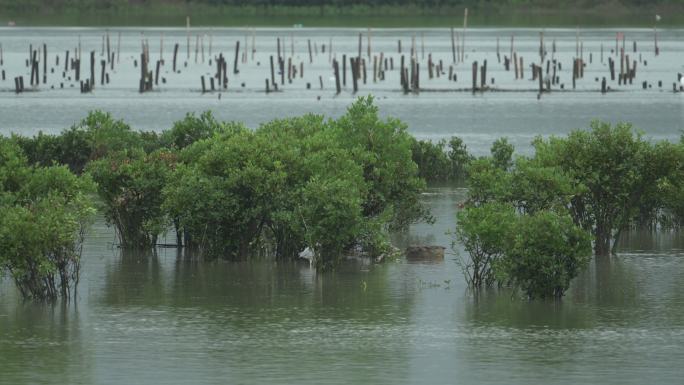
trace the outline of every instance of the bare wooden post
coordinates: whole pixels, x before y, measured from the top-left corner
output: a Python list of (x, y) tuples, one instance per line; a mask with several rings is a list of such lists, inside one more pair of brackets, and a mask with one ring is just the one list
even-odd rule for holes
[(45, 42), (43, 45), (43, 83), (44, 85), (47, 81), (47, 48)]
[(186, 25), (187, 45), (187, 58), (189, 61), (190, 57), (190, 17), (188, 16), (186, 16)]
[(336, 93), (340, 95), (341, 89), (340, 80), (339, 69), (339, 65), (337, 61), (333, 59), (333, 66), (335, 79), (336, 85)]
[(210, 29), (209, 32), (209, 37), (208, 54), (211, 59), (212, 54), (213, 36), (213, 34), (212, 29)]
[(179, 45), (177, 42), (174, 46), (173, 63), (173, 72), (176, 73), (177, 59), (177, 55), (179, 47)]
[(236, 41), (235, 52), (233, 74), (238, 74), (239, 72), (238, 67), (239, 49), (240, 45), (240, 41), (238, 40)]
[(310, 65), (313, 61), (313, 57), (312, 52), (311, 41), (312, 40), (308, 39), (308, 50), (310, 62)]
[(244, 39), (244, 48), (242, 56), (242, 63), (247, 63), (248, 55), (248, 47), (249, 49), (248, 42), (248, 36), (246, 32)]
[(271, 84), (275, 85), (275, 74), (274, 63), (274, 59), (273, 55), (270, 55), (270, 64), (271, 80)]
[(376, 56), (374, 56), (373, 59), (373, 83), (376, 83), (377, 79), (377, 62), (378, 57)]
[(606, 93), (606, 77), (604, 77), (602, 78), (601, 87), (601, 93), (604, 94)]
[(110, 37), (108, 29), (106, 32), (106, 42), (107, 62), (109, 62), (111, 57), (110, 42)]
[(481, 67), (481, 86), (482, 90), (484, 90), (486, 85), (486, 81), (487, 65), (487, 61), (486, 58), (483, 62), (483, 64)]
[[(37, 77), (38, 79), (37, 71), (38, 73), (37, 57), (37, 53), (38, 52), (34, 51), (30, 54), (31, 67), (31, 71), (30, 84), (32, 87), (33, 85), (38, 83)], [(35, 81), (33, 80), (36, 79)]]
[[(358, 38), (358, 53), (357, 57), (361, 57), (362, 51), (362, 33), (359, 33)], [(353, 73), (353, 68), (352, 71)]]
[(105, 83), (105, 74), (106, 64), (106, 60), (101, 60), (101, 85), (104, 85)]
[(329, 47), (328, 51), (329, 55), (329, 62), (333, 61), (332, 60), (332, 49), (333, 51), (332, 42), (332, 37), (330, 37), (329, 40)]
[(291, 56), (294, 56), (294, 37), (292, 33), (290, 34), (291, 40), (291, 45), (290, 43), (291, 49)]
[(542, 66), (541, 65), (536, 67), (537, 74), (539, 86), (539, 95), (541, 95), (543, 91), (543, 83)]
[(627, 79), (627, 80), (631, 79), (631, 72), (630, 68), (629, 55), (625, 55), (625, 73), (623, 77)]
[(610, 57), (608, 58), (609, 64), (609, 68), (611, 75), (611, 81), (614, 81), (615, 79), (615, 64), (614, 60)]
[(472, 92), (475, 93), (477, 89), (477, 78), (478, 66), (478, 62), (476, 61), (475, 60), (472, 64)]
[(624, 75), (624, 71), (625, 59), (624, 50), (621, 49), (620, 56), (620, 77), (622, 78)]
[(346, 54), (343, 54), (342, 63), (342, 83), (346, 88)]
[(522, 55), (519, 59), (520, 63), (519, 62), (520, 79), (524, 79), (524, 75), (523, 71), (524, 67), (523, 66), (523, 58)]
[(500, 53), (499, 37), (497, 37), (496, 44), (496, 51), (498, 63), (500, 63), (501, 62)]
[(519, 77), (518, 65), (517, 54), (515, 51), (512, 56), (513, 57), (514, 69), (515, 75), (515, 79), (518, 79)]
[(367, 33), (367, 52), (368, 60), (370, 60), (371, 56), (371, 29), (369, 26)]
[(204, 43), (204, 39), (206, 36), (206, 34), (200, 37), (201, 59), (201, 62), (204, 63), (205, 61), (205, 56)]
[(362, 60), (361, 58), (361, 64), (363, 76), (363, 84), (366, 84), (367, 82), (367, 72), (366, 61), (364, 57)]
[(222, 80), (224, 90), (225, 89), (226, 89), (228, 84), (227, 69), (227, 64), (224, 58), (222, 61), (222, 68), (223, 78), (218, 81), (220, 81)]
[(91, 51), (90, 60), (91, 75), (90, 78), (90, 88), (88, 89), (92, 90), (94, 88), (95, 80), (95, 51)]
[(206, 93), (206, 89), (205, 78), (203, 74), (201, 77), (201, 84), (202, 90), (202, 94)]
[(199, 35), (196, 35), (195, 55), (195, 63), (198, 63), (199, 47)]
[(355, 60), (355, 58), (350, 58), (350, 63), (352, 75), (353, 87), (353, 91), (355, 94), (358, 90), (358, 85), (357, 81), (358, 75), (358, 60), (359, 62), (358, 56)]
[(292, 59), (290, 56), (288, 59), (288, 69), (287, 71), (288, 83), (290, 83), (292, 82), (293, 72), (292, 63)]
[[(118, 65), (120, 58), (120, 52), (121, 36), (121, 32), (118, 32), (117, 43), (116, 59)], [(80, 60), (80, 55), (79, 58)]]
[(423, 59), (425, 58), (424, 41), (424, 32), (421, 32), (421, 59)]
[(465, 50), (465, 44), (466, 36), (467, 26), (468, 8), (465, 8), (464, 13), (464, 21), (463, 34), (461, 38), (461, 55), (462, 55), (461, 60), (463, 63), (465, 56), (464, 57)]
[(450, 29), (451, 41), (452, 53), (453, 63), (456, 63), (456, 53), (455, 44), (454, 33), (454, 29), (452, 26)]
[(256, 35), (255, 29), (252, 29), (252, 60), (254, 61), (256, 50), (255, 37), (255, 33)]
[(80, 81), (80, 58), (74, 60), (75, 66), (74, 65), (75, 73), (75, 81)]

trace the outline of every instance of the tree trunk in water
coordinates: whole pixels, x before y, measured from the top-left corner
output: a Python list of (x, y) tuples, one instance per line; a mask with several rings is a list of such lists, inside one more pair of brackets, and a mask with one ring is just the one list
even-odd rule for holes
[(595, 242), (594, 251), (596, 256), (609, 256), (611, 253), (611, 235), (610, 229), (606, 229), (598, 225), (595, 231)]

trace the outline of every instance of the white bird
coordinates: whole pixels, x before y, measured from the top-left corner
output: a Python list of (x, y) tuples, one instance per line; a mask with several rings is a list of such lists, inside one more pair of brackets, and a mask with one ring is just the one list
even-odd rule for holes
[(303, 251), (299, 253), (299, 257), (308, 261), (311, 267), (313, 263), (314, 256), (314, 252), (310, 247), (306, 247)]
[(657, 22), (661, 20), (661, 16), (657, 14), (655, 15), (655, 19)]

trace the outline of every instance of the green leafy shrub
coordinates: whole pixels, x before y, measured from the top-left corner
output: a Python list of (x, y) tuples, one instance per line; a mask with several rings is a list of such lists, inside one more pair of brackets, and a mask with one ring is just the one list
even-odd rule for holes
[(16, 144), (0, 139), (0, 234), (0, 268), (9, 272), (20, 292), (25, 298), (54, 299), (60, 296), (68, 298), (73, 287), (74, 291), (79, 279), (81, 246), (85, 231), (94, 213), (88, 192), (92, 190), (92, 182), (86, 178), (79, 178), (63, 166), (47, 167), (32, 167), (27, 164), (27, 159)]
[(90, 162), (87, 168), (87, 172), (97, 184), (97, 191), (103, 205), (103, 213), (108, 223), (114, 225), (121, 246), (126, 248), (137, 247), (147, 248), (155, 245), (158, 235), (162, 233), (167, 229), (168, 220), (162, 209), (163, 198), (162, 189), (168, 184), (177, 156), (167, 150), (159, 150), (150, 154), (145, 154), (141, 150), (115, 152), (101, 159)]
[(569, 286), (571, 281), (588, 264), (591, 254), (591, 238), (589, 234), (574, 224), (571, 218), (567, 215), (560, 215), (554, 212), (543, 210), (530, 215), (520, 216), (515, 226), (513, 243), (507, 247), (499, 272), (523, 290), (529, 298), (561, 298)]

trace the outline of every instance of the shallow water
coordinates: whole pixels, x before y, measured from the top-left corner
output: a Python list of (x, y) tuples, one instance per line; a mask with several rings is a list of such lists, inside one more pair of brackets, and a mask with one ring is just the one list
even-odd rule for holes
[[(76, 300), (63, 307), (21, 302), (8, 277), (0, 278), (0, 383), (146, 384), (217, 383), (396, 383), (523, 383), (678, 383), (684, 346), (684, 238), (678, 233), (627, 233), (617, 258), (592, 262), (561, 302), (525, 302), (507, 292), (468, 295), (454, 254), (441, 263), (410, 263), (404, 260), (372, 266), (349, 264), (331, 273), (315, 274), (306, 264), (275, 264), (269, 261), (203, 263), (178, 255), (174, 249), (159, 249), (156, 255), (123, 255), (112, 247), (114, 234), (100, 222), (92, 229), (84, 251), (82, 280)], [(205, 64), (194, 64), (194, 51), (180, 74), (170, 74), (172, 43), (180, 42), (179, 64), (187, 60), (184, 29), (122, 29), (121, 60), (111, 74), (112, 82), (84, 96), (62, 79), (58, 67), (35, 92), (13, 93), (13, 76), (23, 75), (28, 85), (28, 44), (47, 42), (49, 61), (75, 47), (81, 34), (83, 54), (94, 49), (99, 63), (103, 29), (0, 29), (7, 81), (0, 81), (0, 134), (58, 132), (84, 117), (89, 109), (103, 108), (141, 130), (162, 130), (190, 111), (212, 110), (220, 119), (243, 121), (252, 128), (270, 119), (313, 112), (336, 117), (354, 100), (349, 79), (345, 90), (336, 97), (327, 55), (320, 54), (305, 66), (305, 77), (285, 85), (283, 93), (263, 93), (264, 78), (269, 77), (268, 56), (276, 52), (276, 36), (282, 36), (289, 56), (291, 33), (295, 40), (294, 62), (308, 61), (307, 39), (319, 47), (334, 37), (334, 53), (356, 54), (359, 29), (259, 29), (256, 34), (258, 67), (250, 57), (237, 77), (231, 73), (234, 40), (244, 41), (244, 29), (192, 30), (213, 35), (213, 52), (225, 52), (229, 63), (229, 88), (222, 95), (199, 92), (199, 76), (210, 74), (208, 43)], [(435, 140), (458, 134), (475, 154), (485, 154), (496, 137), (507, 136), (524, 154), (535, 135), (561, 135), (596, 118), (632, 122), (653, 139), (678, 140), (684, 119), (681, 94), (670, 91), (677, 72), (682, 72), (683, 30), (659, 31), (661, 56), (653, 57), (652, 30), (626, 30), (628, 52), (635, 39), (648, 66), (640, 62), (635, 84), (601, 96), (594, 78), (608, 75), (606, 64), (599, 63), (601, 43), (606, 56), (615, 43), (615, 30), (581, 30), (585, 61), (590, 51), (593, 58), (575, 92), (568, 91), (570, 62), (575, 53), (575, 30), (545, 30), (547, 49), (555, 37), (566, 91), (554, 90), (537, 101), (536, 82), (515, 79), (496, 62), (496, 37), (500, 37), (502, 55), (509, 51), (510, 35), (515, 34), (516, 51), (529, 63), (537, 57), (539, 30), (509, 29), (481, 29), (468, 31), (466, 63), (455, 66), (459, 81), (451, 84), (443, 78), (429, 80), (421, 70), (423, 93), (402, 95), (397, 71), (388, 71), (386, 81), (361, 85), (359, 95), (374, 93), (382, 114), (403, 119), (412, 135)], [(424, 196), (438, 220), (434, 226), (420, 224), (393, 240), (401, 248), (413, 243), (450, 246), (456, 206), (464, 197), (463, 189), (433, 188)], [(451, 64), (450, 40), (447, 30), (397, 30), (373, 30), (373, 52), (392, 56), (398, 66), (397, 39), (402, 38), (405, 53), (415, 33), (420, 53), (420, 35), (425, 34), (425, 53)], [(139, 55), (141, 30), (150, 41), (152, 61), (158, 60), (159, 36), (163, 31), (166, 84), (142, 96), (137, 91), (139, 68), (133, 68), (133, 55)], [(504, 92), (472, 93), (461, 90), (468, 87), (471, 61), (488, 59), (489, 75)], [(641, 80), (653, 84), (650, 90), (641, 91)], [(119, 29), (111, 29), (114, 47)], [(318, 77), (323, 76), (324, 90), (319, 90)]]
[[(684, 238), (677, 234), (628, 233), (616, 258), (592, 262), (561, 302), (527, 302), (506, 292), (494, 292), (475, 297), (467, 293), (453, 254), (442, 263), (410, 263), (404, 260), (371, 266), (349, 264), (332, 273), (316, 274), (305, 264), (276, 264), (268, 261), (203, 263), (177, 255), (174, 249), (159, 249), (157, 255), (123, 255), (111, 246), (114, 234), (99, 222), (90, 234), (85, 248), (82, 279), (77, 299), (67, 306), (50, 306), (21, 302), (7, 278), (0, 282), (0, 383), (15, 384), (50, 383), (97, 384), (272, 383), (331, 384), (354, 383), (402, 384), (500, 383), (519, 384), (678, 383), (681, 379), (681, 358), (684, 352)], [(464, 190), (434, 187), (424, 197), (436, 215), (436, 225), (417, 225), (393, 241), (398, 245), (425, 243), (450, 246), (450, 237), (444, 233), (453, 228), (456, 204), (463, 199)]]
[[(372, 82), (372, 60), (367, 58), (366, 29), (258, 29), (255, 34), (256, 52), (252, 60), (252, 37), (245, 38), (245, 29), (192, 29), (188, 56), (185, 29), (110, 28), (111, 52), (116, 52), (121, 31), (120, 59), (111, 73), (111, 84), (99, 85), (103, 29), (85, 28), (0, 28), (0, 42), (3, 46), (6, 81), (0, 81), (0, 134), (18, 133), (31, 136), (39, 131), (56, 133), (82, 119), (90, 109), (104, 109), (141, 130), (165, 130), (188, 112), (211, 110), (221, 119), (242, 121), (252, 128), (271, 119), (310, 113), (339, 117), (357, 95), (375, 94), (382, 115), (401, 118), (416, 137), (437, 140), (455, 135), (461, 136), (472, 152), (478, 155), (487, 153), (492, 142), (500, 136), (508, 136), (522, 154), (530, 151), (529, 143), (537, 135), (562, 135), (575, 128), (587, 127), (591, 119), (631, 122), (653, 140), (677, 140), (684, 123), (683, 93), (672, 93), (672, 83), (677, 81), (677, 73), (684, 72), (680, 54), (684, 51), (684, 29), (658, 30), (660, 56), (654, 56), (653, 29), (625, 29), (625, 51), (637, 63), (637, 75), (632, 85), (618, 86), (616, 81), (611, 82), (607, 62), (610, 50), (615, 48), (616, 29), (580, 29), (581, 54), (587, 64), (583, 79), (577, 80), (577, 89), (572, 92), (571, 79), (572, 59), (577, 53), (575, 29), (546, 29), (543, 38), (550, 59), (554, 39), (558, 51), (552, 56), (563, 65), (558, 75), (565, 89), (555, 84), (550, 92), (537, 99), (538, 82), (531, 80), (530, 63), (539, 62), (539, 29), (468, 29), (465, 62), (454, 65), (457, 82), (447, 81), (448, 67), (453, 64), (449, 29), (380, 29), (372, 31), (372, 55), (383, 54), (394, 61), (394, 71), (388, 70), (384, 81)], [(329, 51), (332, 38), (334, 55), (340, 60), (342, 55), (358, 55), (358, 33), (363, 33), (362, 54), (368, 61), (368, 84), (360, 84), (358, 94), (352, 94), (351, 74), (341, 94), (336, 96)], [(269, 55), (275, 55), (279, 36), (287, 59), (292, 58), (294, 64), (304, 63), (304, 77), (279, 86), (282, 92), (266, 94), (264, 90), (265, 79), (270, 78)], [(96, 84), (93, 94), (80, 94), (78, 84), (62, 78), (65, 51), (77, 48), (80, 35), (82, 51), (82, 77), (89, 76), (89, 51), (96, 51)], [(163, 56), (166, 62), (159, 74), (168, 81), (146, 94), (138, 94), (139, 67), (133, 67), (133, 61), (140, 58), (141, 37), (148, 39), (151, 53), (150, 70), (160, 57), (160, 36), (164, 34)], [(49, 68), (56, 68), (34, 92), (14, 93), (14, 77), (23, 75), (27, 89), (31, 70), (25, 66), (30, 44), (42, 49), (42, 43), (47, 43)], [(407, 62), (413, 36), (416, 40), (416, 53), (421, 65), (421, 93), (404, 95), (400, 90), (397, 40), (401, 40)], [(228, 59), (228, 91), (201, 94), (200, 77), (214, 74), (216, 65), (209, 66), (209, 59), (221, 52)], [(497, 60), (496, 47), (498, 37), (501, 57), (510, 54), (510, 36), (515, 35), (514, 49), (524, 60), (524, 80), (515, 80), (512, 70), (507, 73)], [(488, 60), (487, 83), (499, 92), (471, 93), (471, 63), (476, 60), (481, 65), (484, 59)], [(241, 50), (248, 46), (247, 63), (238, 63), (239, 75), (232, 74), (235, 43), (241, 40)], [(429, 80), (427, 72), (427, 57), (431, 52), (435, 63), (443, 61), (445, 75)], [(174, 43), (179, 43), (178, 73), (171, 72)], [(203, 63), (200, 49), (195, 59), (196, 36), (203, 36), (205, 55)], [(613, 92), (601, 95), (599, 80), (605, 75)], [(313, 63), (309, 63), (308, 40), (314, 48)], [(647, 90), (641, 90), (643, 80), (652, 87)], [(637, 53), (632, 52), (632, 41), (637, 41)], [(56, 65), (55, 53), (60, 56), (60, 66)], [(323, 45), (327, 45), (326, 54), (321, 53)], [(209, 54), (210, 35), (213, 53)]]

